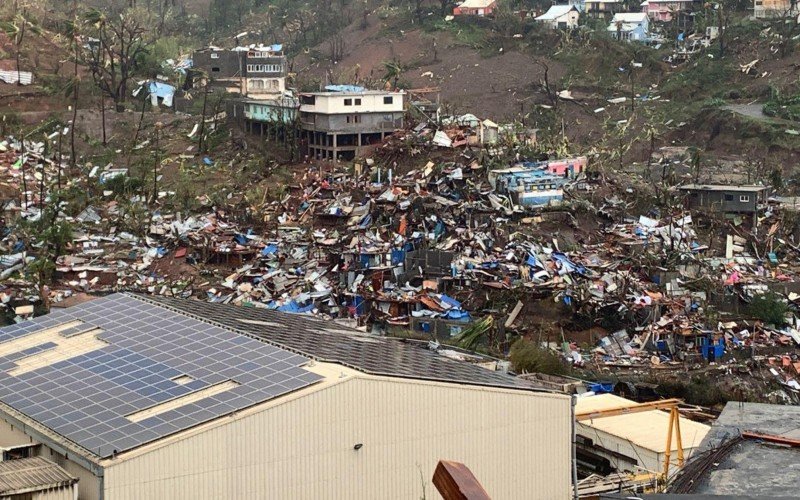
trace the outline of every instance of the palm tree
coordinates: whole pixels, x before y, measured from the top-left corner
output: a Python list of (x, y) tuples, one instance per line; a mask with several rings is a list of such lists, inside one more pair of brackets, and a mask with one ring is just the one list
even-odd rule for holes
[(384, 78), (388, 81), (392, 81), (394, 89), (397, 89), (398, 81), (405, 69), (398, 60), (393, 60), (391, 61), (384, 61), (383, 64), (385, 72)]

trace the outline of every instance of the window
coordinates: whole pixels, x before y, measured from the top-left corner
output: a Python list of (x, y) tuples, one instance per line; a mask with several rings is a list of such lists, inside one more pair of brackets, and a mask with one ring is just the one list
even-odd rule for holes
[(359, 98), (355, 99), (355, 104), (356, 106), (360, 106), (362, 102), (363, 101)]
[(347, 106), (352, 106), (352, 99), (347, 98), (349, 99), (344, 99), (344, 105)]
[(282, 66), (278, 64), (247, 64), (247, 71), (256, 73), (273, 72), (282, 72)]
[(749, 203), (750, 201), (750, 196), (748, 195), (740, 195), (739, 200), (742, 203)]
[(383, 102), (386, 106), (387, 105), (393, 104), (393, 97), (389, 96), (387, 96), (383, 98)]
[(734, 199), (733, 195), (729, 194), (725, 194), (724, 197), (724, 201), (729, 202), (734, 200)]
[(219, 54), (215, 53), (211, 53), (213, 54), (210, 54), (210, 58), (213, 59), (217, 59), (219, 58)]
[(216, 72), (214, 73), (220, 72), (220, 68), (218, 67), (212, 67), (212, 72)]

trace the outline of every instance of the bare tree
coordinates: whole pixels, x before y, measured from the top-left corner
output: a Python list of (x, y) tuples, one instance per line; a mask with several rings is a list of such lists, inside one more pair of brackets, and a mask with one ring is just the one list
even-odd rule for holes
[(27, 29), (36, 34), (41, 34), (41, 29), (27, 19), (27, 11), (23, 10), (22, 14), (15, 15), (12, 21), (8, 21), (0, 23), (0, 28), (13, 42), (15, 49), (15, 53), (17, 77), (17, 84), (22, 86), (21, 71), (21, 52), (23, 41), (24, 41)]
[(120, 110), (120, 104), (125, 102), (128, 94), (128, 84), (134, 72), (137, 68), (140, 57), (146, 53), (148, 44), (143, 37), (147, 30), (133, 12), (129, 11), (113, 17), (109, 17), (94, 8), (88, 12), (85, 17), (92, 27), (92, 33), (98, 40), (97, 45), (93, 46), (86, 52), (88, 64), (95, 82), (102, 92), (113, 100), (118, 111)]
[(541, 88), (545, 93), (552, 106), (556, 107), (558, 104), (557, 93), (554, 88), (553, 88), (549, 79), (549, 75), (550, 67), (544, 59), (536, 59), (536, 64), (542, 68), (543, 74), (539, 84)]

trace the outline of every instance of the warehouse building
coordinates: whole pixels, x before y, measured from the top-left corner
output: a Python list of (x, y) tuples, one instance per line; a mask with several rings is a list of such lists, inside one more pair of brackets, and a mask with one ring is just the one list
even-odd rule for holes
[[(577, 438), (578, 458), (582, 465), (594, 467), (601, 473), (608, 473), (613, 470), (637, 473), (644, 472), (658, 472), (663, 471), (670, 416), (669, 412), (660, 410), (652, 410), (643, 412), (611, 416), (582, 421), (577, 424)], [(610, 393), (577, 398), (576, 413), (600, 412), (606, 410), (628, 406), (636, 403)], [(687, 459), (694, 453), (710, 430), (710, 426), (690, 420), (681, 415), (680, 420), (683, 453)], [(673, 462), (677, 454), (677, 439), (673, 436), (670, 449)]]
[(182, 300), (115, 294), (0, 330), (0, 445), (17, 449), (30, 445), (32, 454), (51, 460), (78, 479), (79, 498), (88, 500), (341, 498), (354, 499), (437, 497), (429, 481), (438, 460), (447, 459), (466, 463), (495, 499), (569, 498), (571, 401), (567, 396), (543, 392), (516, 378), (445, 357), (413, 344), (370, 336), (334, 323), (267, 310)]

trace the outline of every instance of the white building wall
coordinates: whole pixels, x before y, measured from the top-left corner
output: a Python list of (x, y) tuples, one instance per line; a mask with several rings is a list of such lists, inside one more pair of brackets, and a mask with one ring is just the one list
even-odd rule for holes
[[(305, 104), (300, 107), (302, 112), (329, 114), (348, 114), (384, 112), (402, 112), (404, 109), (404, 94), (400, 92), (388, 92), (384, 93), (374, 94), (339, 93), (331, 95), (327, 94), (316, 94), (314, 106)], [(384, 97), (392, 97), (392, 104), (384, 104)], [(351, 101), (354, 104), (346, 106), (345, 101), (346, 99)], [(361, 99), (361, 105), (355, 105), (356, 99)]]
[[(282, 400), (260, 412), (231, 418), (231, 422), (167, 443), (137, 456), (119, 457), (119, 462), (107, 465), (105, 476), (105, 500), (137, 500), (153, 498), (188, 499), (403, 499), (423, 498), (423, 480), (426, 498), (440, 498), (430, 480), (439, 458), (466, 463), (494, 499), (567, 499), (570, 495), (570, 400), (567, 396), (357, 376), (297, 398)], [(357, 443), (364, 444), (360, 450), (353, 450)]]

